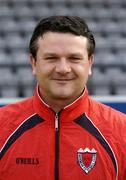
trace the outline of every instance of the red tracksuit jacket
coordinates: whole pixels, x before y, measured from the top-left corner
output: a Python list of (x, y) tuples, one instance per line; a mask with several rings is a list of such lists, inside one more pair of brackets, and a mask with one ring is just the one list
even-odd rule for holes
[(83, 95), (73, 103), (62, 110), (58, 113), (54, 113), (40, 98), (36, 90), (34, 96), (26, 100), (0, 108), (0, 180), (126, 180), (126, 116), (123, 114), (113, 109), (91, 99), (88, 95), (87, 89)]

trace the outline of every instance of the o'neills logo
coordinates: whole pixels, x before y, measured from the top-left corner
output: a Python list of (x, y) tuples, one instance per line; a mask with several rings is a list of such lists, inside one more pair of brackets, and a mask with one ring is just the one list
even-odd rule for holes
[(80, 148), (77, 152), (77, 154), (78, 162), (80, 166), (82, 169), (86, 174), (90, 172), (93, 167), (95, 166), (96, 162), (96, 155), (97, 151), (93, 148), (91, 151), (89, 148), (85, 148), (85, 149)]
[(37, 158), (29, 158), (20, 157), (16, 158), (16, 164), (24, 164), (29, 165), (27, 164), (32, 165), (38, 165), (39, 163), (39, 159)]

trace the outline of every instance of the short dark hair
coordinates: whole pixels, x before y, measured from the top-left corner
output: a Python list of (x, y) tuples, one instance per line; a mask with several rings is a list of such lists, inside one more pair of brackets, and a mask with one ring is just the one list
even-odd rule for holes
[(45, 18), (41, 20), (40, 21), (35, 28), (32, 35), (29, 45), (29, 51), (35, 59), (38, 48), (37, 43), (38, 38), (43, 36), (44, 33), (49, 32), (70, 33), (80, 36), (81, 35), (87, 38), (88, 40), (88, 54), (89, 58), (94, 52), (95, 48), (95, 40), (93, 35), (89, 29), (88, 25), (86, 23), (82, 18), (74, 16), (63, 16), (59, 15), (61, 16), (52, 16)]

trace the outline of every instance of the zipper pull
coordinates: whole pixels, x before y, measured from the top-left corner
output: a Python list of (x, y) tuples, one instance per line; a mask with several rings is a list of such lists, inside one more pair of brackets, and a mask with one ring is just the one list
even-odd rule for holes
[(58, 127), (59, 121), (58, 123), (59, 119), (58, 116), (58, 112), (56, 112), (55, 117), (55, 130), (58, 131)]

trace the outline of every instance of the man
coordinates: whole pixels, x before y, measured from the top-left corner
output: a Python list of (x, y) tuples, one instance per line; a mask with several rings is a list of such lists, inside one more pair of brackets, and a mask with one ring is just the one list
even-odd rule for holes
[(35, 75), (38, 83), (35, 92), (34, 96), (23, 101), (1, 108), (0, 113), (0, 180), (75, 180), (126, 180), (126, 155), (125, 151), (126, 141), (126, 116), (123, 114), (111, 108), (93, 100), (88, 96), (88, 92), (86, 85), (89, 76), (92, 72), (93, 57), (95, 46), (95, 41), (93, 36), (85, 22), (80, 17), (62, 16), (56, 16), (42, 19), (34, 30), (29, 46), (30, 54), (30, 59), (33, 75)]

